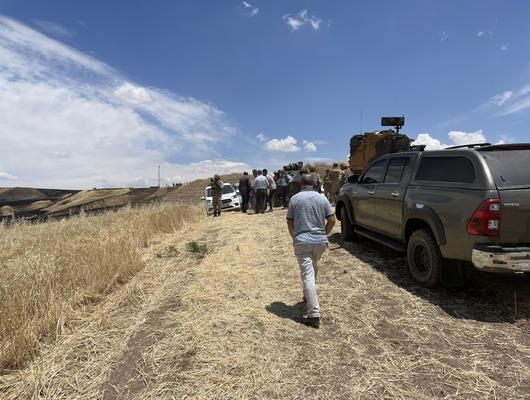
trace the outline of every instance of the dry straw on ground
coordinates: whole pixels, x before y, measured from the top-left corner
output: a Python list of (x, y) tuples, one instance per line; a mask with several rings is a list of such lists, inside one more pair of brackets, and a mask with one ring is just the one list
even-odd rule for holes
[[(44, 346), (40, 355), (23, 370), (0, 376), (0, 398), (8, 400), (31, 399), (290, 399), (526, 399), (530, 396), (529, 284), (523, 277), (505, 279), (490, 277), (473, 281), (464, 289), (425, 290), (408, 278), (404, 257), (368, 242), (346, 243), (341, 241), (338, 226), (331, 236), (330, 250), (319, 266), (319, 292), (323, 316), (323, 327), (317, 331), (299, 324), (299, 317), (303, 309), (299, 272), (286, 229), (284, 210), (263, 215), (225, 213), (219, 218), (204, 219), (176, 233), (161, 236), (141, 253), (146, 266), (127, 283), (87, 310), (55, 345)], [(518, 316), (514, 317), (511, 302), (514, 289), (518, 294)]]
[(124, 209), (95, 216), (81, 215), (58, 221), (36, 224), (21, 222), (8, 226), (0, 226), (0, 352), (0, 369), (4, 370), (20, 368), (37, 353), (40, 343), (53, 340), (69, 322), (69, 317), (73, 310), (98, 300), (121, 283), (126, 281), (144, 265), (139, 252), (156, 234), (172, 232), (181, 228), (184, 223), (197, 220), (203, 216), (202, 209), (195, 207), (164, 203), (142, 207)]

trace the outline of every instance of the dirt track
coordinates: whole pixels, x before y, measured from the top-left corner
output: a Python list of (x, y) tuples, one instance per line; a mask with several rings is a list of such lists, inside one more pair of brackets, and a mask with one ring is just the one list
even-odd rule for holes
[[(530, 394), (530, 283), (524, 278), (476, 277), (468, 288), (431, 291), (417, 287), (408, 277), (404, 260), (400, 255), (367, 242), (343, 244), (336, 228), (331, 238), (329, 252), (321, 263), (318, 288), (323, 316), (323, 329), (315, 330), (299, 324), (301, 289), (297, 266), (285, 227), (284, 211), (263, 215), (223, 214), (221, 218), (210, 218), (177, 234), (163, 236), (145, 251), (147, 267), (132, 280), (100, 304), (89, 306), (71, 331), (58, 344), (50, 345), (32, 367), (0, 381), (0, 397), (13, 398), (94, 399), (137, 398), (141, 399), (228, 398), (276, 399), (399, 398), (528, 398)], [(187, 247), (191, 241), (208, 244), (206, 256)], [(514, 293), (517, 293), (518, 308), (515, 316)]]

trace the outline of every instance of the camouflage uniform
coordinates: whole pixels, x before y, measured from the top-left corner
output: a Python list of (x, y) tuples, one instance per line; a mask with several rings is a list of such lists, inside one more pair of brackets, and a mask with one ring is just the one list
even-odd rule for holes
[(223, 186), (224, 184), (218, 175), (215, 175), (211, 182), (212, 196), (212, 201), (214, 216), (221, 216), (221, 205), (222, 201), (221, 201), (223, 190)]
[(350, 174), (348, 170), (348, 166), (344, 163), (340, 165), (340, 167), (341, 169), (339, 177), (339, 189), (347, 182), (347, 178), (348, 178)]
[(324, 194), (328, 199), (329, 201), (331, 198), (331, 187), (332, 183), (331, 174), (331, 170), (329, 169), (327, 169), (324, 178), (323, 182), (324, 190)]
[(336, 197), (341, 188), (340, 184), (341, 176), (341, 171), (335, 168), (330, 171), (330, 197), (329, 199), (332, 204), (336, 202)]

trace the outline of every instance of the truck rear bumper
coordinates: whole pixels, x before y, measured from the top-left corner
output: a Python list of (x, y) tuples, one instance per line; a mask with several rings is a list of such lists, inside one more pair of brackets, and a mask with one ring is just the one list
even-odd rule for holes
[(472, 252), (472, 260), (473, 264), (477, 269), (490, 272), (511, 272), (515, 273), (530, 272), (530, 246), (518, 247), (504, 247), (492, 245), (476, 245)]

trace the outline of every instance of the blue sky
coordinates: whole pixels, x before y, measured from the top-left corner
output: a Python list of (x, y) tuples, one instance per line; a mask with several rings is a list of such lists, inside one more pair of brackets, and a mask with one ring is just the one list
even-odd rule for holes
[(164, 182), (183, 181), (210, 174), (254, 167), (276, 168), (290, 161), (346, 159), (350, 135), (360, 132), (362, 106), (364, 131), (380, 129), (379, 122), (382, 115), (406, 115), (405, 133), (432, 148), (483, 140), (496, 142), (530, 141), (530, 1), (289, 1), (285, 0), (221, 1), (32, 1), (0, 0), (0, 139), (0, 186), (92, 187), (154, 184), (157, 165), (161, 164)]

